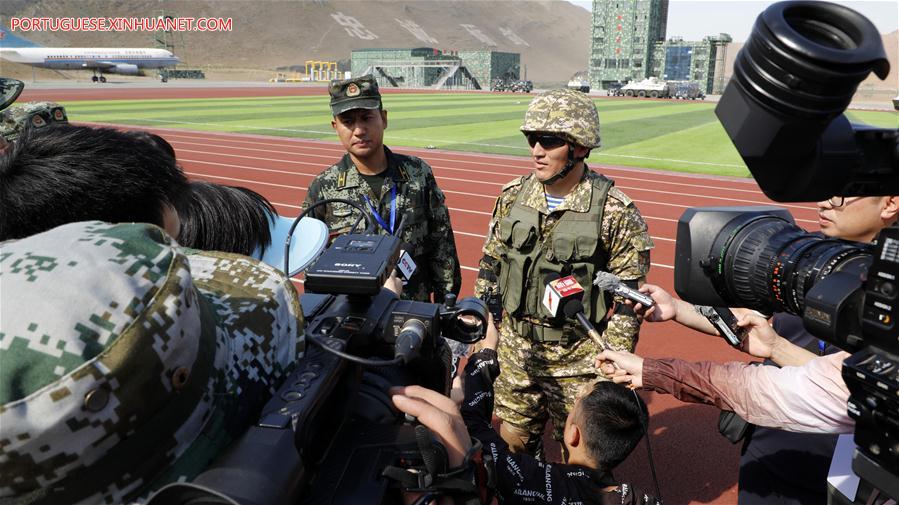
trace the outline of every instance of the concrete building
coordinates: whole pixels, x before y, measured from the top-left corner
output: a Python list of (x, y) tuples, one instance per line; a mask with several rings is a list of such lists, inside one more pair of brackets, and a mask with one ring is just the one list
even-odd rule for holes
[(684, 41), (680, 38), (673, 38), (663, 42), (654, 43), (650, 75), (669, 81), (697, 81), (705, 93), (721, 94), (726, 83), (724, 77), (725, 62), (727, 45), (733, 40), (728, 34), (723, 33), (716, 36), (705, 37), (700, 41)]
[(648, 77), (652, 66), (654, 43), (665, 41), (668, 6), (668, 0), (594, 0), (591, 27), (591, 48), (588, 75), (593, 89), (607, 89), (610, 84), (642, 79)]
[(593, 0), (591, 47), (588, 74), (592, 89), (607, 89), (612, 85), (619, 85), (631, 81), (654, 77), (670, 81), (697, 81), (706, 93), (720, 93), (726, 84), (724, 76), (726, 49), (732, 38), (726, 34), (706, 37), (701, 41), (684, 41), (679, 38), (666, 39), (668, 0)]

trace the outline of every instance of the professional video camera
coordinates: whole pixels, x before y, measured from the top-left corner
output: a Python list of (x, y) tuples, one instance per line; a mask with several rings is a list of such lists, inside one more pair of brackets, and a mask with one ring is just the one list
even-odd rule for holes
[[(856, 354), (844, 362), (843, 377), (851, 393), (849, 412), (856, 421), (855, 441), (858, 446), (853, 465), (857, 474), (893, 497), (899, 498), (899, 300), (899, 225), (881, 231), (875, 246), (823, 238), (797, 228), (786, 210), (773, 207), (723, 207), (688, 209), (678, 223), (675, 288), (681, 297), (698, 305), (750, 307), (764, 312), (783, 311), (801, 315), (810, 333)], [(890, 71), (879, 33), (870, 21), (844, 5), (797, 1), (773, 4), (758, 17), (748, 41), (736, 58), (733, 75), (715, 112), (763, 191), (775, 201), (819, 201), (835, 196), (899, 195), (899, 130), (852, 125), (843, 114), (860, 82), (873, 70), (882, 80)]]
[[(402, 504), (402, 493), (409, 491), (432, 497), (444, 494), (463, 499), (457, 503), (480, 503), (474, 466), (463, 472), (448, 472), (446, 450), (423, 426), (411, 421), (393, 407), (388, 389), (393, 386), (417, 384), (449, 395), (452, 354), (443, 337), (470, 344), (484, 337), (487, 323), (487, 305), (477, 297), (457, 301), (452, 294), (441, 304), (401, 300), (391, 291), (382, 287), (400, 258), (400, 240), (394, 235), (373, 235), (371, 222), (362, 208), (347, 200), (324, 200), (315, 206), (336, 201), (357, 208), (369, 223), (365, 233), (340, 235), (306, 271), (302, 305), (306, 322), (306, 354), (266, 406), (257, 422), (209, 468), (190, 483), (171, 484), (153, 497), (154, 503), (207, 504)], [(291, 240), (286, 240), (284, 272), (289, 270)], [(299, 216), (286, 236), (291, 236), (308, 210)]]

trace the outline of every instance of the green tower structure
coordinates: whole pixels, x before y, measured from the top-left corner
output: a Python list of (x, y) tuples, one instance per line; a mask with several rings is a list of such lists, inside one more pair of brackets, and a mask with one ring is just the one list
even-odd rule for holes
[(591, 30), (591, 50), (588, 64), (591, 89), (609, 89), (610, 85), (648, 78), (653, 67), (654, 49), (656, 42), (665, 42), (668, 7), (668, 0), (593, 0)]

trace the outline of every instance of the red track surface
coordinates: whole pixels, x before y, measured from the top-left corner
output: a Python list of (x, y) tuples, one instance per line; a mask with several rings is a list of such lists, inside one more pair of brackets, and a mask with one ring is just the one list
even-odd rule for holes
[[(153, 129), (172, 143), (189, 177), (223, 184), (248, 186), (270, 199), (282, 215), (296, 216), (311, 178), (344, 154), (340, 146), (334, 143), (260, 136)], [(739, 450), (716, 432), (718, 411), (710, 407), (680, 403), (666, 395), (644, 394), (651, 411), (652, 446), (663, 496), (668, 504), (706, 503), (736, 503), (736, 485)], [(673, 292), (674, 243), (677, 218), (690, 206), (750, 205), (771, 203), (751, 180), (707, 177), (615, 167), (601, 167), (601, 172), (616, 180), (616, 185), (634, 199), (647, 221), (655, 244), (649, 280)], [(505, 182), (529, 172), (528, 158), (396, 148), (398, 152), (421, 156), (432, 166), (439, 185), (446, 194), (463, 271), (463, 295), (471, 294), (493, 201)], [(637, 352), (649, 356), (721, 361), (746, 358), (718, 339), (692, 332), (673, 323), (649, 324), (644, 324)], [(650, 491), (652, 484), (645, 450), (642, 444), (616, 475)], [(788, 206), (801, 226), (816, 228), (816, 212), (810, 204)]]

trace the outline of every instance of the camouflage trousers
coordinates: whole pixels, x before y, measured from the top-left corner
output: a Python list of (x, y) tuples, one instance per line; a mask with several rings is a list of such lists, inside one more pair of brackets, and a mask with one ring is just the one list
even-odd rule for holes
[(500, 328), (500, 342), (498, 352), (501, 372), (494, 385), (495, 403), (494, 414), (506, 423), (541, 439), (546, 421), (551, 418), (553, 425), (553, 439), (562, 442), (566, 419), (581, 391), (587, 386), (604, 379), (594, 366), (594, 359), (601, 351), (601, 347), (586, 336), (565, 346), (558, 343), (542, 343), (523, 337), (513, 329), (510, 319), (506, 315)]

